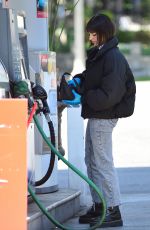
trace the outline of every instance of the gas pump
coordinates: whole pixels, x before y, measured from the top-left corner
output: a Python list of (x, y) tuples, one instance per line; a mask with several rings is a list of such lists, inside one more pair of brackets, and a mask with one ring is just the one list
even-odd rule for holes
[[(37, 74), (32, 75), (34, 81), (31, 85), (28, 52), (27, 35), (25, 15), (24, 12), (16, 13), (16, 11), (12, 9), (8, 9), (0, 8), (0, 48), (1, 72), (2, 72), (0, 80), (1, 91), (5, 91), (4, 95), (7, 96), (10, 90), (11, 96), (23, 96), (21, 95), (14, 94), (13, 90), (14, 84), (16, 88), (20, 83), (23, 79), (28, 85), (28, 88), (35, 100), (40, 101), (39, 112), (44, 114), (38, 116), (42, 121), (45, 114), (46, 120), (44, 124), (48, 130), (52, 130), (52, 122), (51, 117), (49, 117), (50, 112), (47, 105), (46, 106), (47, 93), (42, 86), (35, 84)], [(33, 186), (38, 185), (36, 186), (42, 185), (47, 182), (52, 173), (54, 167), (56, 171), (57, 162), (53, 156), (51, 160), (50, 156), (51, 152), (49, 151), (43, 154), (43, 145), (42, 138), (38, 138), (36, 141), (37, 136), (36, 134), (37, 130), (34, 126), (33, 121), (28, 128), (28, 183)], [(46, 186), (39, 189), (38, 192), (53, 192), (58, 189), (56, 176), (54, 174), (54, 178), (52, 182), (50, 181)], [(37, 162), (38, 157), (38, 162), (37, 166), (36, 171), (40, 170), (40, 175), (38, 178), (38, 183), (36, 183), (35, 174), (35, 162)], [(41, 152), (35, 156), (36, 146), (38, 142), (42, 147)], [(57, 112), (54, 117), (55, 123), (55, 130), (57, 134)], [(46, 165), (43, 166), (43, 157), (46, 162)], [(49, 100), (49, 89), (47, 85), (48, 97)], [(40, 108), (41, 104), (43, 108)], [(54, 129), (53, 132), (53, 137), (54, 135)], [(32, 99), (30, 102), (32, 103)], [(46, 161), (45, 159), (46, 154)], [(47, 103), (50, 104), (50, 102)]]
[[(6, 95), (4, 96), (8, 97), (10, 95), (9, 92), (11, 92), (11, 87), (8, 86), (14, 83), (14, 82), (18, 82), (27, 77), (26, 73), (23, 68), (23, 58), (21, 54), (20, 46), (18, 29), (17, 20), (17, 15), (16, 15), (14, 10), (10, 9), (8, 9), (0, 8), (0, 41), (1, 39), (0, 46), (0, 59), (3, 64), (3, 69), (5, 69), (5, 79), (4, 77), (4, 73), (0, 75), (1, 76), (0, 80), (1, 90), (5, 88)], [(34, 140), (33, 135), (34, 125), (35, 124), (31, 123), (28, 130), (28, 180), (33, 186), (34, 182), (34, 167), (35, 169), (34, 162)]]

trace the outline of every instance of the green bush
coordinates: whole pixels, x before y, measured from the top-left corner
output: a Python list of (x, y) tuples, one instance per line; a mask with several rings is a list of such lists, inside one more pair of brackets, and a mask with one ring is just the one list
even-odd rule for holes
[(150, 76), (140, 76), (142, 77), (135, 78), (135, 81), (150, 81)]
[(138, 32), (130, 31), (118, 31), (117, 34), (117, 36), (119, 40), (119, 42), (124, 43), (139, 42), (143, 43), (144, 44), (149, 44), (150, 42), (150, 31), (136, 31)]
[(130, 48), (119, 46), (121, 52), (125, 55), (129, 55), (131, 52)]
[(150, 42), (150, 31), (139, 31), (137, 32), (136, 33), (136, 37), (137, 41), (138, 41), (144, 44), (149, 44)]
[(119, 31), (117, 32), (117, 36), (118, 38), (120, 43), (130, 43), (134, 41), (135, 39), (135, 32), (129, 31)]
[(145, 44), (141, 46), (141, 54), (146, 56), (150, 56), (150, 45), (147, 45)]

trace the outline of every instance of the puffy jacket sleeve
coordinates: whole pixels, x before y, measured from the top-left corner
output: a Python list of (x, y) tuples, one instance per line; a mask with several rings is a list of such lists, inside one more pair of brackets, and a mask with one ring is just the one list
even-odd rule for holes
[(89, 90), (85, 96), (86, 103), (94, 110), (97, 111), (108, 109), (120, 102), (126, 91), (126, 61), (122, 55), (118, 56), (113, 51), (109, 51), (103, 58), (105, 58), (103, 68), (103, 74), (100, 85), (98, 88)]

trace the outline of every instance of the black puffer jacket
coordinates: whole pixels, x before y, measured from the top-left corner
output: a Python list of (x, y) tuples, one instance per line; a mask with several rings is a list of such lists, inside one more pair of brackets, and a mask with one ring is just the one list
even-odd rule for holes
[(134, 110), (136, 88), (134, 78), (129, 66), (125, 58), (119, 50), (118, 46), (118, 41), (116, 37), (115, 37), (103, 45), (102, 49), (92, 48), (88, 54), (88, 57), (86, 63), (86, 70), (81, 74), (74, 76), (77, 77), (81, 77), (84, 87), (84, 91), (82, 97), (82, 111), (81, 116), (84, 118), (92, 118), (111, 119), (116, 118), (127, 117), (132, 115)]

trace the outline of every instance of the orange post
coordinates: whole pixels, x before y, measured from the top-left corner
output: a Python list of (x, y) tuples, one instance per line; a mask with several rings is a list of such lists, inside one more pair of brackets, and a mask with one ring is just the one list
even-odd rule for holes
[(0, 162), (0, 230), (27, 230), (26, 216), (27, 218), (27, 99), (0, 99)]

